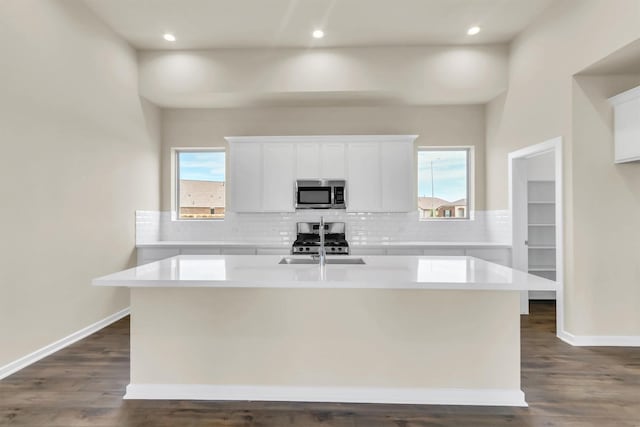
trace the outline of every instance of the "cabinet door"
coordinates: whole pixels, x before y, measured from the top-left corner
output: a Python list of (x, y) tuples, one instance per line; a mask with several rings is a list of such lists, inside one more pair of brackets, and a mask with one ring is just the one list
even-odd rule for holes
[(226, 255), (255, 255), (256, 253), (256, 248), (221, 248), (221, 254)]
[(615, 143), (615, 160), (617, 163), (640, 160), (640, 98), (636, 98), (618, 105), (615, 107), (614, 122), (615, 131), (614, 135)]
[(230, 160), (229, 158), (231, 180), (229, 184), (231, 200), (229, 210), (237, 212), (255, 212), (261, 210), (262, 198), (262, 162), (261, 143), (243, 142), (241, 143), (230, 144)]
[(262, 200), (262, 211), (286, 212), (290, 212), (294, 211), (294, 188), (295, 183), (294, 172), (294, 145), (291, 143), (265, 143), (262, 148), (263, 158), (263, 168), (262, 181), (263, 185)]
[(382, 208), (381, 185), (380, 156), (380, 144), (376, 143), (349, 143), (347, 149), (347, 165), (348, 169), (347, 194), (347, 210), (351, 212), (379, 212)]
[(395, 142), (381, 143), (382, 196), (382, 210), (386, 212), (406, 212), (417, 210), (417, 193), (415, 187), (417, 178), (415, 174), (416, 168), (413, 143)]
[(320, 158), (320, 178), (331, 179), (346, 179), (345, 154), (345, 143), (325, 143), (321, 145), (319, 160)]
[(297, 179), (312, 179), (325, 178), (320, 176), (321, 175), (320, 166), (320, 143), (296, 143), (296, 175)]

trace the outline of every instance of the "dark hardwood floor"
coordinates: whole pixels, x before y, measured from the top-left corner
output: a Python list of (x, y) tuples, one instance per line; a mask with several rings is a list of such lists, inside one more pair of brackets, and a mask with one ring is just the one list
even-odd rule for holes
[(122, 401), (129, 374), (129, 318), (125, 319), (5, 379), (0, 382), (0, 426), (155, 426), (305, 426), (368, 427), (389, 426), (400, 427), (423, 426), (627, 426), (640, 427), (640, 349), (620, 348), (576, 348), (563, 343), (555, 337), (555, 309), (553, 303), (534, 303), (531, 316), (522, 318), (523, 387), (530, 407), (524, 408), (407, 405), (273, 403), (253, 402), (141, 401)]

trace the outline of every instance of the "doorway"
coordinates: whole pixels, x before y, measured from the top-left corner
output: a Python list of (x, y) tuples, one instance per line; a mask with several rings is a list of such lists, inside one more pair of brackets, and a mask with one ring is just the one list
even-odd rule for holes
[(563, 205), (562, 180), (562, 139), (559, 137), (509, 153), (509, 190), (510, 210), (512, 221), (512, 252), (513, 268), (558, 282), (558, 292), (523, 292), (521, 296), (521, 314), (529, 314), (529, 300), (556, 299), (556, 307), (557, 331), (563, 331), (563, 220), (562, 209)]

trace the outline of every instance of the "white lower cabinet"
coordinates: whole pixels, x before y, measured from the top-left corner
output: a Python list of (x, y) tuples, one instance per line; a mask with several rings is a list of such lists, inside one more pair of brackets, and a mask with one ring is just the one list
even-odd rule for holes
[(290, 252), (290, 249), (281, 248), (283, 249), (277, 248), (257, 248), (256, 253), (258, 255), (289, 255), (291, 251)]
[(424, 249), (422, 254), (426, 256), (465, 256), (465, 248), (430, 248), (428, 249)]
[(418, 256), (423, 255), (423, 250), (419, 248), (390, 248), (386, 250), (386, 254), (389, 255), (395, 255), (414, 256)]
[(386, 255), (386, 250), (383, 248), (350, 248), (350, 253), (351, 255), (360, 256), (369, 256), (382, 255)]
[(180, 250), (180, 254), (183, 255), (217, 255), (221, 253), (220, 249), (218, 248), (181, 248)]
[(221, 254), (226, 255), (255, 255), (256, 253), (256, 248), (254, 247), (248, 247), (246, 248), (222, 248), (221, 250)]

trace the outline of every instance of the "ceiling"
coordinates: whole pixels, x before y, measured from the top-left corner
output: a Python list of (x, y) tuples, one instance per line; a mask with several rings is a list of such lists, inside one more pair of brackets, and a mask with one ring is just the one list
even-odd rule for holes
[[(84, 0), (87, 5), (117, 33), (137, 49), (191, 49), (269, 47), (308, 47), (315, 46), (330, 47), (480, 44), (508, 42), (531, 23), (553, 0)], [(473, 25), (479, 25), (483, 30), (476, 36), (466, 36), (466, 30)], [(326, 36), (319, 41), (309, 35), (316, 28), (324, 29)], [(171, 43), (163, 40), (162, 35), (167, 32), (174, 33), (178, 41)]]

